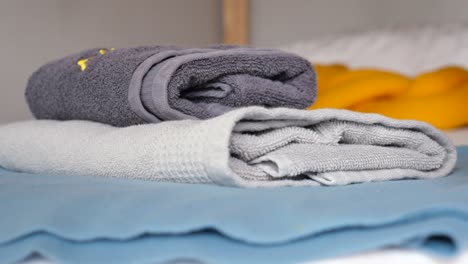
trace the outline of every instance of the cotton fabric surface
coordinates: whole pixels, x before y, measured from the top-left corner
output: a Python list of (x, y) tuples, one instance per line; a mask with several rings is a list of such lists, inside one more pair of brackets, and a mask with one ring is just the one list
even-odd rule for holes
[(468, 248), (468, 147), (460, 147), (456, 170), (447, 177), (428, 180), (402, 180), (323, 188), (296, 187), (290, 188), (242, 189), (196, 184), (182, 184), (158, 182), (148, 182), (109, 178), (19, 173), (0, 169), (0, 210), (4, 212), (0, 218), (0, 257), (3, 263), (13, 263), (34, 252), (41, 254), (58, 263), (157, 263), (178, 259), (192, 259), (205, 263), (297, 263), (357, 253), (384, 247), (403, 247), (437, 253), (448, 258)]
[(354, 183), (412, 178), (436, 178), (448, 175), (456, 163), (456, 149), (444, 134), (426, 123), (414, 121), (401, 121), (374, 114), (364, 114), (343, 110), (325, 109), (313, 111), (288, 109), (269, 109), (253, 107), (241, 109), (207, 120), (184, 120), (119, 128), (103, 124), (86, 121), (53, 121), (47, 120), (19, 122), (0, 127), (0, 167), (23, 172), (73, 176), (78, 175), (192, 183), (205, 183), (241, 187), (264, 187), (310, 185), (342, 185)]
[(234, 46), (216, 46), (205, 48), (184, 48), (172, 46), (144, 46), (146, 47), (107, 49), (91, 49), (45, 64), (32, 74), (26, 88), (26, 97), (30, 110), (37, 119), (75, 120), (88, 120), (110, 124), (116, 126), (126, 126), (145, 123), (155, 123), (168, 120), (193, 119), (204, 119), (216, 116), (239, 107), (255, 105), (270, 107), (286, 107), (303, 109), (314, 102), (316, 94), (315, 73), (308, 61), (296, 55), (278, 50), (253, 48)]

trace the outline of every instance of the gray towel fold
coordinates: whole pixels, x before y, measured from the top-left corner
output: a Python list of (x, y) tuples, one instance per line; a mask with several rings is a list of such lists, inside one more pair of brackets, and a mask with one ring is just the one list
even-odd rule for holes
[(0, 127), (0, 167), (26, 172), (66, 175), (82, 175), (193, 183), (208, 183), (231, 186), (252, 187), (311, 185), (341, 185), (353, 183), (411, 178), (434, 178), (448, 175), (454, 167), (456, 160), (456, 150), (444, 134), (426, 123), (414, 121), (401, 121), (374, 114), (364, 114), (341, 110), (326, 109), (310, 111), (278, 108), (269, 110), (257, 107), (250, 107), (233, 111), (208, 120), (186, 120), (117, 128), (109, 125), (86, 121), (67, 121), (63, 122), (44, 120), (23, 122)]
[(36, 118), (43, 119), (71, 120), (76, 119), (97, 121), (117, 126), (126, 126), (145, 123), (154, 123), (166, 120), (193, 119), (204, 119), (216, 116), (238, 107), (257, 105), (271, 107), (305, 108), (314, 102), (316, 94), (316, 76), (309, 62), (298, 56), (277, 50), (248, 48), (232, 46), (222, 46), (199, 49), (186, 49), (170, 46), (153, 46), (122, 49), (95, 49), (82, 52), (44, 65), (30, 77), (26, 91), (26, 96), (30, 109)]

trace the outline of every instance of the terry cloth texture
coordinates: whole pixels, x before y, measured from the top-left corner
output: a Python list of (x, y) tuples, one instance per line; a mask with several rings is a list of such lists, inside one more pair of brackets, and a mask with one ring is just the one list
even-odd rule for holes
[(422, 181), (391, 181), (368, 184), (357, 184), (332, 188), (309, 188), (243, 189), (204, 185), (133, 181), (125, 179), (17, 173), (0, 169), (0, 211), (5, 212), (0, 219), (0, 258), (4, 264), (14, 263), (34, 252), (41, 254), (58, 263), (93, 263), (136, 264), (159, 263), (176, 259), (191, 259), (206, 263), (245, 263), (292, 264), (363, 252), (386, 247), (411, 248), (453, 256), (468, 249), (468, 147), (459, 148), (459, 161), (453, 173), (447, 177)]
[(88, 120), (110, 124), (116, 126), (126, 126), (145, 123), (154, 123), (166, 120), (193, 119), (204, 119), (216, 116), (235, 108), (254, 105), (273, 107), (305, 108), (314, 102), (316, 94), (315, 73), (310, 63), (299, 56), (272, 49), (261, 49), (231, 46), (221, 46), (199, 49), (186, 49), (170, 46), (153, 46), (147, 47), (105, 50), (92, 49), (44, 65), (31, 76), (26, 89), (26, 96), (30, 109), (37, 119), (76, 120)]
[(258, 107), (242, 108), (208, 120), (185, 120), (120, 128), (88, 121), (57, 121), (45, 120), (21, 122), (0, 127), (0, 166), (15, 171), (61, 175), (83, 175), (194, 183), (209, 183), (221, 185), (245, 187), (258, 187), (296, 185), (343, 185), (352, 183), (412, 178), (433, 178), (445, 176), (452, 170), (456, 161), (456, 150), (444, 134), (426, 123), (414, 121), (400, 121), (374, 114), (364, 114), (343, 110), (327, 109), (312, 111), (281, 108), (269, 109)]

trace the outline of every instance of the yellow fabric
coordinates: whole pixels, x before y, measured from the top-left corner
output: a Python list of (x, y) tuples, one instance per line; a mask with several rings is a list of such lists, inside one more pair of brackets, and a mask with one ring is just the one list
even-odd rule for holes
[(319, 91), (321, 91), (325, 90), (328, 85), (328, 81), (333, 79), (334, 76), (336, 76), (341, 73), (348, 71), (347, 67), (343, 65), (339, 64), (335, 64), (331, 65), (327, 65), (325, 66), (317, 65), (316, 64), (314, 68), (317, 75), (318, 81), (318, 87)]
[(389, 72), (377, 71), (372, 72), (368, 70), (355, 72), (357, 73), (357, 77), (351, 75), (352, 71), (343, 74), (346, 78), (338, 78), (338, 81), (333, 80), (329, 81), (329, 85), (322, 93), (319, 89), (318, 100), (311, 108), (322, 108), (326, 107), (331, 108), (349, 108), (360, 103), (371, 100), (384, 97), (401, 95), (407, 90), (410, 80), (403, 76)]
[(468, 72), (462, 68), (458, 67), (447, 67), (435, 71), (422, 74), (416, 77), (412, 83), (408, 91), (407, 96), (423, 96), (436, 94), (446, 92), (452, 89), (456, 89), (462, 85), (463, 83), (468, 81)]
[(374, 69), (362, 69), (350, 70), (345, 65), (315, 65), (318, 78), (318, 100), (308, 109), (327, 108), (341, 108), (364, 112), (378, 113), (399, 119), (412, 119), (421, 120), (443, 129), (468, 125), (468, 71), (459, 67), (446, 67), (435, 71), (422, 74), (413, 78), (407, 77), (397, 73)]

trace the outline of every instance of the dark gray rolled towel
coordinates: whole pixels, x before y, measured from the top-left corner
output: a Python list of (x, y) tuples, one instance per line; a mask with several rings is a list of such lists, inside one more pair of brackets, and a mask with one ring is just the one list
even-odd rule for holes
[(41, 67), (30, 77), (26, 90), (26, 98), (33, 115), (39, 119), (69, 120), (73, 119), (90, 120), (118, 126), (126, 126), (145, 123), (154, 123), (167, 120), (194, 119), (204, 119), (213, 117), (239, 107), (255, 105), (270, 107), (306, 108), (314, 102), (316, 95), (316, 76), (310, 63), (299, 56), (278, 50), (228, 46), (186, 49), (172, 46), (149, 46), (133, 48), (111, 49), (92, 49), (51, 62)]

